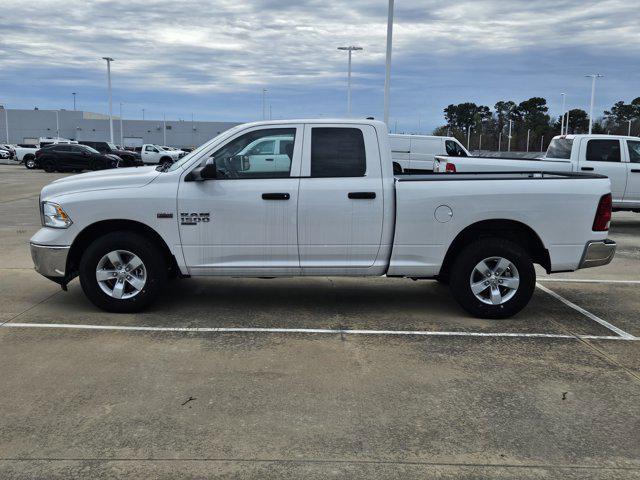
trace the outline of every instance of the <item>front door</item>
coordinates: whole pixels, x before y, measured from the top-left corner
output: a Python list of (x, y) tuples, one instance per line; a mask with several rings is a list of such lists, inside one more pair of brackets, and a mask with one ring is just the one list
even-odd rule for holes
[(620, 139), (589, 139), (581, 144), (580, 159), (585, 159), (580, 162), (580, 171), (589, 172), (605, 175), (610, 178), (613, 201), (619, 204), (623, 199), (627, 178), (627, 166), (622, 160)]
[(320, 274), (343, 273), (355, 268), (364, 269), (372, 266), (376, 260), (381, 242), (383, 222), (383, 191), (380, 156), (375, 128), (367, 125), (354, 125), (347, 128), (343, 125), (319, 124), (305, 126), (302, 171), (298, 204), (298, 236), (301, 266), (305, 274)]
[(627, 165), (628, 173), (627, 183), (624, 198), (624, 202), (640, 206), (640, 141), (632, 140), (626, 140), (627, 148), (627, 152), (629, 157)]
[[(191, 275), (296, 275), (300, 272), (297, 239), (297, 207), (303, 128), (299, 125), (288, 125), (280, 127), (265, 126), (239, 132), (226, 143), (207, 156), (206, 162), (216, 163), (217, 179), (201, 181), (181, 181), (178, 196), (178, 217), (183, 253)], [(278, 162), (279, 169), (266, 171), (258, 163), (253, 170), (247, 161), (246, 147), (260, 139), (271, 140), (275, 137), (285, 137), (293, 146), (286, 161)]]

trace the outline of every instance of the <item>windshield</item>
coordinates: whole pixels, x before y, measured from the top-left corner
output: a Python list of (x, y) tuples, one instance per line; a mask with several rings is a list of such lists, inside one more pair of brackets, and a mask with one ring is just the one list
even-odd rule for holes
[(110, 150), (118, 150), (118, 148), (115, 144), (108, 142), (107, 143), (107, 144)]
[(86, 146), (83, 146), (84, 149), (89, 151), (90, 152), (95, 154), (99, 154), (99, 152), (93, 148), (85, 145)]
[(554, 138), (549, 145), (546, 153), (545, 158), (570, 159), (572, 147), (573, 140), (566, 138)]

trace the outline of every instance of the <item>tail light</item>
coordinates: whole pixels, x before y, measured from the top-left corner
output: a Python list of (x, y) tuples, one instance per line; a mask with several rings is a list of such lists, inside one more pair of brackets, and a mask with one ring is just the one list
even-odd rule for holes
[(456, 168), (455, 164), (448, 162), (446, 164), (445, 171), (448, 173), (456, 173)]
[(610, 193), (601, 197), (597, 208), (595, 216), (592, 231), (608, 231), (610, 222), (612, 215), (612, 197)]

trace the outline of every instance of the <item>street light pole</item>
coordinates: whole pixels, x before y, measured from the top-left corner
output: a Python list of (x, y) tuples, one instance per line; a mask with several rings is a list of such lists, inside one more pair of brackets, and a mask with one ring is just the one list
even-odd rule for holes
[(561, 130), (560, 135), (564, 135), (564, 127), (565, 107), (565, 93), (561, 93), (562, 99), (562, 105), (561, 124)]
[(501, 143), (502, 131), (499, 132), (499, 137), (498, 152), (501, 152)]
[(629, 120), (628, 123), (628, 136), (631, 136), (631, 128), (632, 120)]
[(467, 150), (469, 150), (470, 146), (470, 138), (471, 126), (468, 126), (467, 129)]
[(591, 97), (590, 105), (589, 122), (589, 134), (593, 133), (592, 132), (593, 116), (594, 107), (595, 93), (595, 87), (596, 79), (604, 76), (600, 74), (591, 74), (589, 75), (585, 75), (585, 77), (592, 78)]
[(121, 102), (119, 103), (120, 109), (120, 145), (123, 146), (123, 125), (122, 110), (123, 102)]
[(6, 142), (7, 144), (10, 143), (9, 140), (9, 131), (8, 114), (8, 110), (5, 104), (4, 108), (5, 112), (5, 126), (6, 132), (5, 130), (6, 136)]
[(73, 110), (76, 111), (76, 92), (74, 92), (72, 93), (73, 97)]
[(113, 129), (112, 108), (112, 101), (111, 82), (110, 63), (115, 60), (110, 57), (102, 57), (107, 63), (108, 90), (109, 115), (110, 135), (110, 140), (113, 144)]
[(544, 135), (542, 135), (541, 140), (540, 148), (540, 152), (544, 151), (543, 150)]
[(482, 134), (480, 134), (479, 137), (479, 146), (478, 150), (482, 150)]
[(142, 108), (142, 120), (145, 120), (145, 110), (146, 109)]
[(512, 133), (512, 125), (513, 121), (511, 120), (509, 120), (509, 125), (508, 144), (508, 152), (510, 152), (511, 143)]
[(387, 41), (386, 46), (386, 63), (385, 72), (384, 95), (384, 121), (388, 126), (389, 118), (389, 107), (390, 85), (390, 74), (391, 66), (392, 44), (393, 24), (394, 8), (394, 0), (389, 0), (388, 5)]
[(351, 87), (352, 53), (354, 51), (363, 50), (363, 47), (351, 46), (346, 46), (344, 47), (338, 47), (338, 50), (348, 51), (348, 65), (347, 88), (347, 111), (348, 117), (351, 117)]
[(163, 146), (166, 146), (167, 142), (166, 141), (166, 117), (164, 112), (163, 115)]
[(527, 141), (526, 152), (529, 152), (530, 133), (530, 129), (528, 129), (527, 132)]
[(56, 138), (60, 139), (59, 128), (59, 114), (58, 110), (55, 111), (56, 115)]

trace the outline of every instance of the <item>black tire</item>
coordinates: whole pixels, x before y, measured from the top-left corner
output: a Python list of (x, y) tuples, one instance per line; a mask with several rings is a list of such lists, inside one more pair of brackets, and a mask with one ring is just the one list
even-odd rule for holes
[[(149, 306), (163, 290), (167, 279), (167, 268), (163, 253), (156, 245), (139, 234), (127, 231), (119, 231), (110, 233), (93, 241), (82, 255), (79, 268), (79, 275), (81, 286), (85, 294), (94, 305), (109, 312), (122, 313), (138, 312)], [(110, 296), (101, 289), (96, 277), (96, 269), (100, 261), (105, 255), (115, 250), (125, 250), (138, 256), (142, 261), (146, 270), (146, 282), (144, 286), (135, 296), (125, 299), (118, 299)]]
[(54, 161), (50, 159), (46, 159), (42, 161), (42, 167), (44, 171), (48, 173), (52, 173), (56, 171), (56, 165)]
[[(503, 319), (515, 315), (527, 305), (531, 298), (535, 289), (536, 277), (534, 266), (530, 257), (524, 249), (511, 241), (499, 238), (484, 238), (469, 245), (460, 252), (452, 266), (450, 273), (450, 289), (457, 302), (469, 313), (479, 318), (496, 319)], [(471, 276), (475, 268), (481, 261), (492, 257), (501, 257), (512, 263), (517, 270), (519, 277), (519, 285), (512, 297), (500, 304), (488, 304), (478, 299), (471, 289)], [(498, 286), (500, 292), (506, 291), (504, 287)]]
[(26, 155), (23, 160), (24, 164), (27, 169), (35, 169), (36, 165), (35, 158), (33, 155)]

